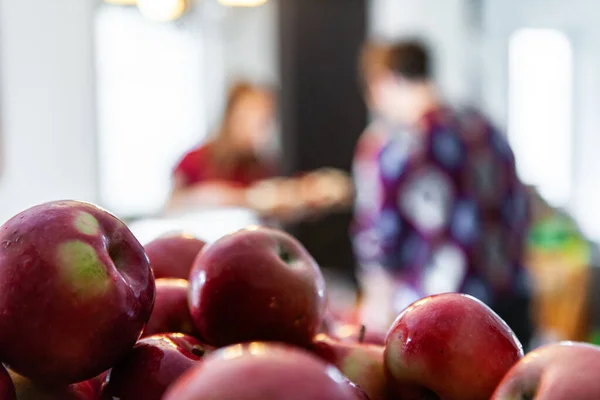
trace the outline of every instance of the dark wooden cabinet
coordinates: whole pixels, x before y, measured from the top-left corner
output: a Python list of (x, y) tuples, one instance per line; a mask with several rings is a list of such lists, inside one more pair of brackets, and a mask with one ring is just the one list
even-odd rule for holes
[[(280, 0), (279, 12), (281, 84), (281, 111), (285, 169), (289, 174), (329, 166), (350, 171), (355, 144), (367, 121), (367, 114), (360, 90), (357, 62), (361, 46), (366, 36), (367, 0)], [(332, 215), (320, 221), (302, 223), (289, 228), (306, 246), (323, 267), (334, 269), (353, 277), (354, 261), (348, 233), (351, 213)]]

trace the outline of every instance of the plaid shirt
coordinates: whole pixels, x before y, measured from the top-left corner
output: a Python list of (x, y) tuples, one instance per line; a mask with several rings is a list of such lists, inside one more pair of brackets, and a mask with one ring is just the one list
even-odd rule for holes
[(478, 113), (471, 111), (459, 115), (445, 108), (428, 113), (421, 121), (418, 128), (411, 132), (404, 129), (393, 130), (386, 141), (371, 140), (371, 152), (357, 152), (356, 170), (367, 168), (368, 174), (357, 177), (358, 206), (353, 232), (356, 254), (363, 266), (378, 265), (386, 269), (404, 289), (398, 291), (397, 308), (401, 309), (415, 300), (432, 294), (457, 291), (470, 294), (489, 304), (526, 288), (526, 275), (521, 265), (529, 219), (528, 194), (517, 176), (514, 156), (505, 137), (498, 132)]

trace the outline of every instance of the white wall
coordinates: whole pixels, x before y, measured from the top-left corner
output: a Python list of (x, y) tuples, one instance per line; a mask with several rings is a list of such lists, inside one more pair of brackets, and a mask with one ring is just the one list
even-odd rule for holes
[(468, 0), (371, 0), (370, 5), (369, 30), (372, 37), (388, 39), (392, 40), (407, 37), (417, 37), (426, 39), (431, 47), (436, 59), (436, 76), (443, 92), (449, 101), (462, 103), (471, 101), (476, 98), (477, 78), (472, 72), (474, 50), (468, 17)]
[[(0, 189), (0, 223), (19, 211), (41, 202), (63, 198), (70, 198), (101, 202), (99, 194), (97, 141), (93, 25), (96, 0), (0, 0), (0, 72), (1, 76)], [(219, 118), (225, 90), (230, 79), (240, 76), (247, 76), (258, 81), (277, 82), (277, 0), (272, 0), (264, 6), (247, 9), (229, 9), (219, 6), (210, 14), (195, 13), (187, 21), (201, 29), (205, 39), (204, 57), (205, 61), (204, 86), (206, 125), (210, 126)], [(206, 11), (201, 8), (210, 2), (200, 2), (199, 11)]]
[(574, 120), (573, 189), (568, 207), (586, 232), (595, 240), (600, 240), (600, 160), (596, 150), (600, 148), (600, 115), (599, 111), (600, 103), (600, 26), (597, 22), (597, 17), (600, 13), (600, 2), (592, 0), (505, 0), (501, 1), (489, 0), (485, 2), (484, 12), (485, 30), (483, 53), (485, 78), (484, 99), (490, 113), (500, 121), (506, 122), (508, 115), (507, 107), (508, 103), (507, 92), (508, 86), (507, 67), (508, 41), (509, 35), (517, 29), (525, 27), (559, 29), (568, 35), (572, 43), (574, 54), (574, 95), (573, 116)]
[(264, 6), (252, 8), (228, 8), (213, 2), (198, 2), (191, 13), (175, 23), (159, 23), (145, 20), (135, 8), (126, 8), (106, 5), (98, 9), (96, 16), (96, 74), (97, 78), (100, 163), (100, 199), (107, 207), (121, 216), (154, 215), (161, 212), (168, 197), (172, 182), (172, 170), (181, 156), (211, 133), (220, 120), (225, 96), (230, 82), (238, 78), (246, 78), (260, 82), (274, 82), (277, 74), (276, 1), (271, 1)]
[(234, 79), (240, 76), (255, 79), (259, 81), (276, 82), (278, 78), (278, 71), (277, 50), (278, 46), (277, 13), (277, 0), (271, 0), (263, 6), (251, 8), (229, 8), (224, 22), (223, 36), (226, 46), (225, 52), (227, 75), (229, 79)]
[(266, 4), (256, 7), (226, 7), (210, 2), (206, 2), (199, 4), (197, 20), (203, 25), (204, 45), (204, 54), (207, 61), (205, 65), (206, 92), (210, 100), (206, 102), (208, 123), (209, 127), (215, 126), (221, 115), (227, 89), (232, 82), (237, 79), (250, 79), (259, 83), (277, 84), (279, 75), (278, 66), (278, 53), (279, 39), (277, 21), (278, 0), (270, 0)]
[(206, 133), (205, 104), (210, 98), (205, 90), (203, 69), (207, 64), (203, 56), (203, 40), (194, 20), (185, 19), (177, 23), (152, 22), (142, 16), (137, 9), (105, 5), (97, 9), (95, 21), (96, 72), (100, 198), (103, 205), (120, 216), (136, 216), (157, 214), (163, 209), (172, 185), (172, 170), (185, 151), (198, 144)]
[(92, 22), (93, 0), (0, 0), (0, 49), (1, 97), (0, 110), (1, 120), (0, 143), (0, 223), (19, 211), (40, 202), (63, 198), (71, 198), (96, 201), (95, 137), (92, 47)]

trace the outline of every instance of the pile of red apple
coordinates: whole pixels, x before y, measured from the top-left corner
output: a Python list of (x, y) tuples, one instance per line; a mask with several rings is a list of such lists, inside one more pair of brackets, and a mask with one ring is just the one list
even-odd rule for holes
[(0, 362), (0, 400), (26, 399), (73, 400), (389, 400), (570, 399), (575, 400), (600, 399), (600, 348), (578, 343), (558, 343), (523, 355), (523, 348), (509, 327), (488, 307), (472, 297), (459, 294), (443, 294), (419, 300), (401, 313), (387, 333), (371, 332), (365, 328), (331, 320), (327, 311), (325, 282), (317, 263), (296, 240), (283, 232), (252, 226), (207, 246), (200, 240), (180, 234), (161, 238), (143, 247), (124, 224), (112, 214), (89, 203), (64, 201), (44, 204), (20, 213), (0, 227)]

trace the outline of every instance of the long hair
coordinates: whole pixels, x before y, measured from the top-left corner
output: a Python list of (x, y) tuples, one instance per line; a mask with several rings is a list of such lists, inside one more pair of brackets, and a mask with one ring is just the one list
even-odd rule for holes
[(249, 162), (259, 162), (255, 155), (251, 154), (240, 154), (232, 145), (232, 131), (231, 127), (232, 117), (235, 110), (239, 103), (245, 96), (257, 93), (264, 93), (268, 95), (272, 94), (271, 90), (251, 83), (246, 81), (239, 81), (232, 86), (229, 90), (221, 123), (212, 142), (213, 148), (213, 161), (217, 163), (219, 167), (227, 169), (240, 163)]

